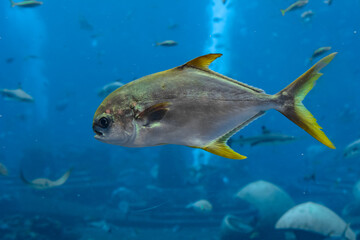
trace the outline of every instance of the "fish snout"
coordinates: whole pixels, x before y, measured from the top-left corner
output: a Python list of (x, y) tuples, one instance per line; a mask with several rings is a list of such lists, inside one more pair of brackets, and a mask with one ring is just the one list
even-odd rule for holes
[(104, 133), (102, 128), (95, 122), (93, 122), (93, 130), (96, 135), (95, 136), (96, 139), (101, 139), (99, 138), (104, 137)]
[(97, 124), (95, 121), (93, 124), (93, 131), (96, 133), (95, 138), (98, 139), (104, 136), (104, 133), (102, 132), (102, 128), (98, 125)]

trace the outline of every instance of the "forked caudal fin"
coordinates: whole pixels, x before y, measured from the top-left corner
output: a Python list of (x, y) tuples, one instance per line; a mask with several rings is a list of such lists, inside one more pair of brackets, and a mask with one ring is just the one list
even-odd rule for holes
[(331, 141), (327, 137), (323, 131), (321, 131), (322, 128), (317, 124), (316, 120), (313, 116), (305, 107), (302, 102), (305, 97), (312, 88), (313, 88), (316, 81), (322, 74), (318, 72), (329, 63), (334, 58), (337, 53), (332, 53), (318, 62), (306, 72), (284, 89), (275, 95), (279, 101), (281, 105), (276, 109), (296, 124), (303, 129), (320, 142), (329, 147), (335, 149), (335, 147)]

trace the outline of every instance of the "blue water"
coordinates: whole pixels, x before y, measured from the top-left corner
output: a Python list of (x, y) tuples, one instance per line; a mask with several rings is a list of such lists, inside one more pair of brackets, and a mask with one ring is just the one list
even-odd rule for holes
[[(264, 1), (227, 0), (225, 6), (221, 0), (176, 1), (68, 1), (44, 1), (43, 5), (33, 8), (11, 7), (8, 1), (0, 2), (0, 89), (16, 89), (19, 85), (36, 100), (32, 104), (0, 99), (0, 162), (8, 168), (9, 176), (0, 176), (0, 239), (30, 239), (31, 233), (37, 239), (220, 239), (222, 218), (228, 213), (240, 216), (251, 225), (259, 217), (253, 207), (245, 206), (234, 198), (234, 194), (245, 185), (258, 180), (268, 181), (285, 190), (297, 204), (309, 201), (317, 202), (333, 210), (357, 231), (360, 225), (353, 217), (360, 213), (344, 214), (344, 207), (356, 203), (352, 188), (359, 179), (359, 156), (352, 159), (344, 159), (343, 153), (346, 146), (360, 137), (360, 68), (358, 62), (360, 54), (360, 0), (335, 1), (329, 6), (321, 1), (310, 0), (304, 8), (281, 15), (280, 10), (290, 5), (293, 1), (282, 0)], [(315, 49), (331, 45), (332, 51), (340, 54), (322, 71), (323, 75), (304, 102), (337, 148), (333, 150), (326, 148), (278, 112), (271, 110), (232, 138), (260, 135), (262, 125), (275, 132), (296, 136), (299, 140), (286, 144), (255, 146), (232, 146), (238, 152), (249, 158), (242, 161), (228, 159), (183, 146), (166, 146), (143, 148), (127, 148), (105, 144), (95, 140), (92, 125), (93, 115), (103, 99), (96, 94), (103, 86), (118, 79), (124, 84), (143, 76), (178, 66), (196, 57), (213, 52), (224, 53), (211, 68), (234, 79), (265, 90), (268, 94), (275, 94), (311, 67), (309, 59)], [(22, 171), (27, 179), (46, 178), (55, 180), (70, 168), (74, 170), (65, 184), (54, 189), (36, 190), (24, 184), (18, 175)], [(207, 199), (213, 204), (213, 210), (205, 215), (185, 206), (201, 199)], [(259, 239), (286, 239), (279, 231), (271, 229), (254, 236)], [(171, 47), (154, 46), (157, 41), (175, 40), (179, 45)], [(315, 14), (307, 23), (299, 15), (310, 8)], [(43, 220), (49, 227), (40, 227)], [(214, 33), (221, 33), (217, 40)]]

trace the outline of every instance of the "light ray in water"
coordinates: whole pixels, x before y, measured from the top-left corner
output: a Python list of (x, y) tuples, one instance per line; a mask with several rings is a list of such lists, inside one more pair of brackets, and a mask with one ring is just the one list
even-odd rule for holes
[[(219, 60), (212, 63), (210, 68), (215, 71), (225, 75), (229, 75), (229, 70), (231, 59), (230, 49), (231, 43), (231, 31), (232, 19), (234, 15), (232, 8), (228, 8), (230, 1), (226, 1), (225, 5), (222, 0), (210, 0), (208, 9), (209, 15), (209, 39), (207, 44), (204, 50), (204, 54), (213, 53), (222, 53), (223, 55)], [(196, 170), (200, 165), (207, 165), (211, 154), (203, 151), (199, 149), (193, 149), (193, 155), (194, 159), (193, 166)]]
[(234, 14), (232, 8), (228, 8), (228, 6), (231, 1), (227, 1), (225, 5), (222, 0), (210, 0), (209, 8), (209, 35), (210, 37), (209, 42), (205, 50), (205, 53), (220, 53), (224, 54), (221, 59), (221, 61), (216, 62), (210, 67), (215, 71), (219, 72), (226, 75), (229, 73), (230, 59), (231, 31), (232, 19)]
[[(17, 80), (27, 92), (31, 93), (35, 100), (35, 112), (33, 113), (37, 123), (42, 124), (47, 120), (48, 114), (48, 96), (47, 92), (48, 80), (44, 74), (45, 66), (46, 64), (44, 60), (43, 48), (46, 43), (47, 34), (46, 33), (46, 26), (39, 13), (36, 9), (24, 9), (7, 7), (7, 12), (6, 13), (9, 19), (11, 19), (11, 27), (17, 34), (16, 38), (22, 40), (23, 45), (18, 45), (18, 51), (24, 55), (24, 60), (22, 70), (22, 78)], [(32, 58), (27, 58), (26, 56), (37, 56)]]

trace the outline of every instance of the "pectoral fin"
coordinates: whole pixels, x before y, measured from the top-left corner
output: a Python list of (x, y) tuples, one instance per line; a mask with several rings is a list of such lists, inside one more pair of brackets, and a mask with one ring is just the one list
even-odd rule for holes
[(153, 123), (156, 122), (160, 121), (165, 115), (168, 111), (169, 110), (168, 106), (171, 104), (167, 102), (163, 102), (165, 103), (159, 103), (152, 106), (151, 106), (140, 113), (135, 117), (136, 119), (141, 121), (143, 122), (143, 126), (148, 127)]
[(248, 158), (245, 156), (241, 155), (230, 148), (227, 144), (228, 139), (237, 132), (243, 128), (256, 119), (264, 114), (266, 112), (260, 112), (255, 115), (246, 121), (242, 123), (238, 126), (231, 130), (225, 134), (204, 147), (200, 148), (204, 150), (219, 156), (226, 157), (224, 158), (237, 159), (242, 160)]
[(24, 183), (28, 185), (33, 185), (31, 182), (26, 179), (24, 175), (22, 170), (20, 170), (20, 178), (22, 181)]
[(70, 175), (73, 169), (74, 168), (70, 168), (64, 175), (55, 181), (54, 180), (53, 184), (54, 182), (53, 187), (57, 186), (61, 186), (62, 185), (66, 182)]

